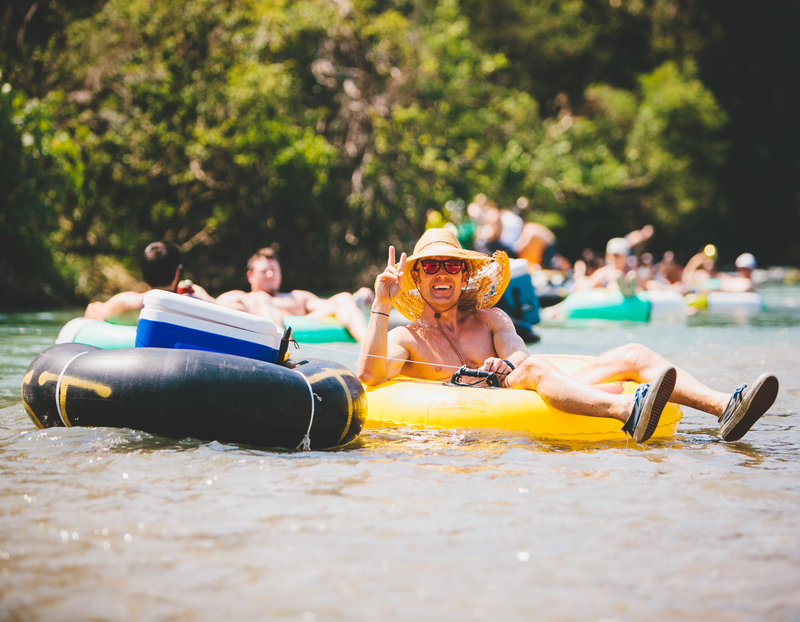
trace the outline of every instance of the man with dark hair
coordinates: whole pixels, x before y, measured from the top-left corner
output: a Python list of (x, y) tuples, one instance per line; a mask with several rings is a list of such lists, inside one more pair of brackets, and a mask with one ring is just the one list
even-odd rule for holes
[[(177, 288), (181, 267), (181, 253), (177, 246), (170, 242), (155, 242), (148, 245), (143, 252), (140, 265), (142, 276), (150, 289), (158, 289), (175, 292)], [(135, 324), (138, 318), (139, 313), (144, 306), (143, 300), (146, 292), (140, 292), (128, 291), (117, 294), (105, 302), (92, 302), (87, 307), (84, 317), (124, 324)], [(194, 295), (205, 300), (214, 301), (200, 286), (193, 285)]]
[(181, 261), (181, 252), (175, 244), (168, 242), (154, 242), (146, 247), (141, 258), (140, 267), (143, 280), (152, 288), (168, 289), (173, 290), (172, 284), (178, 277)]
[(218, 304), (264, 317), (281, 327), (286, 316), (306, 316), (318, 318), (333, 315), (351, 334), (359, 342), (363, 340), (367, 327), (365, 316), (358, 303), (359, 298), (363, 298), (368, 305), (374, 295), (369, 288), (362, 288), (354, 294), (345, 291), (325, 300), (310, 292), (302, 290), (294, 290), (288, 293), (279, 293), (282, 278), (281, 269), (275, 251), (271, 248), (262, 248), (249, 258), (247, 265), (247, 278), (251, 288), (250, 292), (236, 290), (224, 293), (215, 300)]

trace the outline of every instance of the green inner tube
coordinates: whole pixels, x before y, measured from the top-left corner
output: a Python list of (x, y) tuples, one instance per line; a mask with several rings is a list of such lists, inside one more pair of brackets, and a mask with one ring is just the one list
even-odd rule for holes
[(649, 321), (651, 312), (651, 302), (640, 294), (633, 297), (625, 297), (619, 292), (612, 292), (597, 290), (586, 290), (572, 293), (562, 302), (566, 319), (592, 319), (645, 322)]
[[(103, 349), (133, 348), (135, 344), (136, 327), (113, 324), (112, 323), (84, 318), (75, 318), (66, 324), (62, 329), (56, 343), (75, 343), (89, 345)], [(301, 316), (287, 316), (284, 325), (293, 327), (292, 337), (299, 343), (327, 343), (342, 342), (355, 343), (355, 340), (345, 328), (333, 318), (313, 319)]]

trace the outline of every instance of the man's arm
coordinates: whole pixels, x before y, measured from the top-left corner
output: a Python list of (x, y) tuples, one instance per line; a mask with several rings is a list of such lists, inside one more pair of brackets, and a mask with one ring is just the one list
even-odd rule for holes
[(184, 294), (198, 299), (206, 302), (217, 303), (217, 300), (213, 297), (202, 287), (195, 283), (192, 283), (193, 293), (189, 294)]
[(395, 267), (395, 249), (390, 245), (387, 269), (376, 278), (375, 291), (375, 299), (372, 305), (366, 337), (362, 343), (358, 366), (358, 376), (363, 383), (372, 386), (380, 384), (399, 374), (408, 358), (410, 353), (401, 343), (401, 335), (404, 329), (400, 326), (389, 333), (388, 329), (389, 315), (393, 302), (399, 295), (406, 262), (406, 254), (402, 253), (399, 265)]
[(702, 252), (696, 254), (688, 261), (683, 270), (682, 275), (682, 281), (686, 286), (691, 286), (695, 272), (698, 271), (708, 257)]
[(515, 368), (524, 362), (530, 355), (523, 340), (518, 335), (512, 321), (504, 311), (496, 308), (492, 308), (483, 312), (492, 331), (493, 343), (497, 357), (491, 357), (486, 359), (480, 370), (498, 373), (503, 380), (512, 370), (508, 363)]
[(123, 292), (112, 297), (106, 302), (95, 302), (88, 304), (84, 317), (107, 321), (115, 319), (126, 319), (135, 321), (144, 305), (143, 301), (144, 297), (144, 293), (131, 292)]
[(574, 291), (579, 291), (591, 289), (602, 286), (603, 281), (606, 277), (606, 273), (610, 270), (608, 266), (605, 265), (595, 270), (590, 276), (585, 276), (575, 283)]
[[(366, 385), (373, 386), (381, 384), (400, 374), (409, 357), (409, 351), (400, 343), (399, 334), (404, 331), (406, 327), (398, 327), (387, 333), (388, 320), (377, 314), (372, 314), (369, 324), (367, 336), (362, 345), (358, 366), (359, 378)], [(374, 334), (370, 329), (375, 326)]]
[(641, 229), (632, 231), (624, 236), (630, 247), (632, 248), (643, 242), (648, 240), (653, 236), (654, 230), (652, 225), (648, 224)]
[[(291, 297), (295, 304), (300, 303), (304, 310), (303, 315), (308, 315), (324, 302), (324, 300), (319, 298), (318, 296), (309, 291), (303, 290), (292, 290)], [(277, 301), (280, 301), (280, 297), (278, 297)]]

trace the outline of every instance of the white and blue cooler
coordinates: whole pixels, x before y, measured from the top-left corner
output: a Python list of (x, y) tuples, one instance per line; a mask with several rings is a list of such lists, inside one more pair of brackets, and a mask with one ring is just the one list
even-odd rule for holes
[(137, 322), (135, 347), (151, 347), (201, 350), (235, 355), (275, 363), (277, 359), (281, 336), (276, 325), (271, 321), (255, 315), (231, 309), (193, 298), (161, 290), (152, 290), (145, 295), (144, 306)]

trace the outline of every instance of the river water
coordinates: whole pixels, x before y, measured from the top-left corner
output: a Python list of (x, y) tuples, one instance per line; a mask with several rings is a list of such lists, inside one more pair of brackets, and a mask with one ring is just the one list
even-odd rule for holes
[[(752, 319), (698, 316), (677, 324), (546, 327), (533, 352), (596, 354), (631, 340), (646, 344), (717, 389), (730, 390), (769, 369), (778, 375), (782, 387), (774, 407), (741, 442), (724, 444), (711, 417), (686, 408), (677, 437), (641, 447), (622, 443), (575, 445), (544, 443), (522, 435), (487, 431), (419, 431), (404, 429), (367, 431), (352, 446), (336, 451), (282, 453), (220, 443), (168, 439), (130, 430), (84, 428), (37, 430), (23, 411), (19, 395), (22, 376), (30, 361), (53, 342), (60, 326), (75, 313), (10, 314), (0, 317), (0, 620), (293, 620), (299, 622), (381, 620), (800, 620), (800, 287), (773, 286), (762, 289), (769, 309)], [(334, 359), (355, 368), (356, 346), (302, 347), (300, 355)]]

